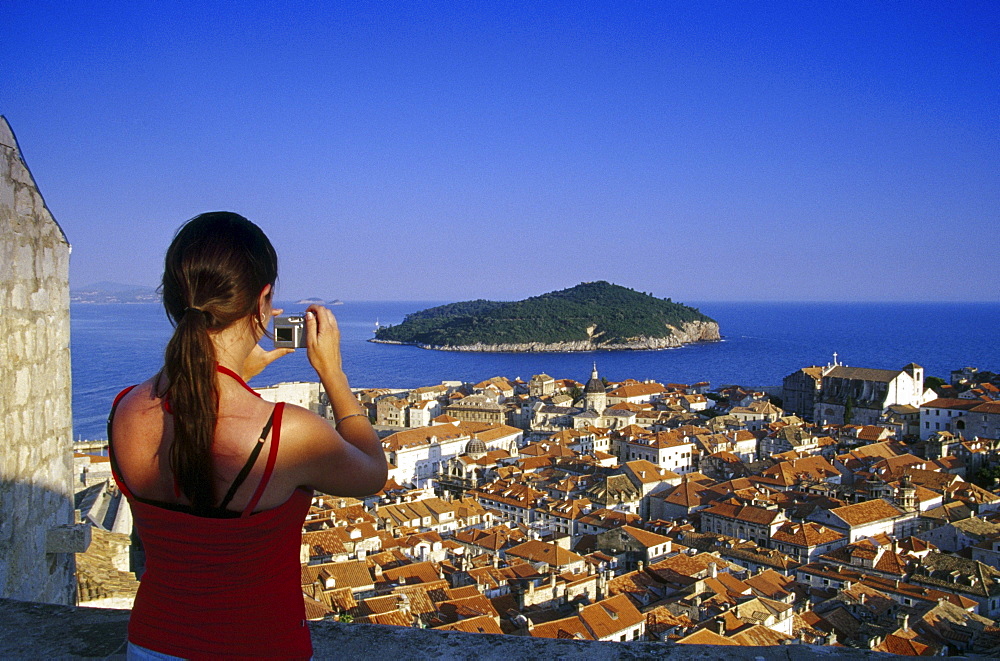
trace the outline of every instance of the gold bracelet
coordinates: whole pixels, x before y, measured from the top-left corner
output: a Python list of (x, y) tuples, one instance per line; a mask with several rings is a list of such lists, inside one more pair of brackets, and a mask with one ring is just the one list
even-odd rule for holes
[(339, 426), (344, 420), (354, 417), (360, 417), (362, 416), (367, 418), (367, 414), (363, 413), (354, 413), (345, 416), (335, 421), (335, 428)]

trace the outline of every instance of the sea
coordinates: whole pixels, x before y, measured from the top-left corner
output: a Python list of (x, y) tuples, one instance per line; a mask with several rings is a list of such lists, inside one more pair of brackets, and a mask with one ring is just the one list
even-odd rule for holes
[[(712, 388), (734, 384), (772, 390), (779, 388), (784, 377), (802, 367), (831, 363), (835, 351), (841, 365), (897, 370), (914, 361), (925, 368), (925, 375), (948, 379), (951, 371), (967, 366), (1000, 372), (1000, 303), (893, 303), (717, 302), (689, 303), (719, 322), (723, 341), (656, 351), (611, 351), (560, 353), (492, 353), (448, 352), (370, 342), (377, 324), (399, 324), (406, 314), (437, 305), (444, 301), (348, 302), (331, 307), (341, 328), (343, 363), (352, 387), (414, 388), (449, 381), (478, 382), (494, 376), (528, 379), (539, 373), (586, 382), (595, 363), (601, 376), (615, 382), (629, 378), (670, 383), (710, 382)], [(163, 350), (172, 330), (161, 305), (152, 304), (72, 304), (71, 309), (71, 340), (74, 438), (88, 440), (106, 439), (106, 417), (113, 398), (119, 390), (145, 379), (161, 367)], [(302, 349), (277, 361), (249, 383), (257, 388), (281, 382), (317, 380)], [(288, 312), (299, 311), (294, 303), (278, 303)]]

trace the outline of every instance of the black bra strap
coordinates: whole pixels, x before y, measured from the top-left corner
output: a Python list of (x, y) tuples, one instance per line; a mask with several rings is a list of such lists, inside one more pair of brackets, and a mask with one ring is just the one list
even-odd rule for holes
[(262, 431), (258, 441), (240, 472), (234, 480), (226, 495), (220, 505), (220, 509), (225, 509), (231, 501), (238, 489), (248, 476), (260, 453), (264, 443), (272, 427), (275, 412), (273, 409), (271, 415), (267, 421)]

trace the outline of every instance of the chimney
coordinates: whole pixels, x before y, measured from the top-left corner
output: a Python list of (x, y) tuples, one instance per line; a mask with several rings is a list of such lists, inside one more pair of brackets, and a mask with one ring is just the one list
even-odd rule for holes
[(718, 616), (713, 621), (713, 628), (715, 633), (721, 636), (725, 636), (726, 629), (725, 620), (723, 616)]
[(713, 561), (708, 563), (708, 569), (709, 577), (714, 579), (717, 578), (717, 563)]
[(901, 613), (897, 616), (897, 620), (899, 624), (899, 628), (904, 632), (908, 632), (908, 621), (909, 617), (907, 613)]

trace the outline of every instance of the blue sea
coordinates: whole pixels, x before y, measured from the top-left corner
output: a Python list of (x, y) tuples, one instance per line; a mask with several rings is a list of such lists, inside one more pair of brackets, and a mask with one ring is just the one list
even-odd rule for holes
[[(843, 365), (897, 370), (913, 361), (923, 366), (928, 374), (947, 379), (951, 370), (967, 366), (1000, 372), (1000, 303), (746, 303), (718, 302), (690, 303), (719, 322), (724, 341), (658, 351), (513, 354), (439, 352), (413, 347), (370, 343), (376, 323), (397, 324), (407, 314), (442, 302), (349, 302), (332, 308), (341, 326), (344, 366), (353, 387), (414, 387), (454, 380), (477, 382), (493, 376), (526, 379), (542, 371), (556, 378), (588, 379), (595, 360), (601, 375), (613, 381), (629, 378), (678, 383), (708, 381), (715, 387), (731, 384), (759, 387), (778, 387), (786, 375), (804, 366), (829, 363), (835, 351)], [(122, 305), (74, 304), (71, 309), (74, 437), (86, 439), (106, 438), (106, 415), (112, 399), (120, 389), (143, 380), (159, 369), (171, 329), (161, 306), (146, 304)], [(303, 349), (276, 362), (250, 383), (256, 387), (284, 381), (316, 380)], [(294, 304), (284, 304), (286, 311), (297, 311)]]

